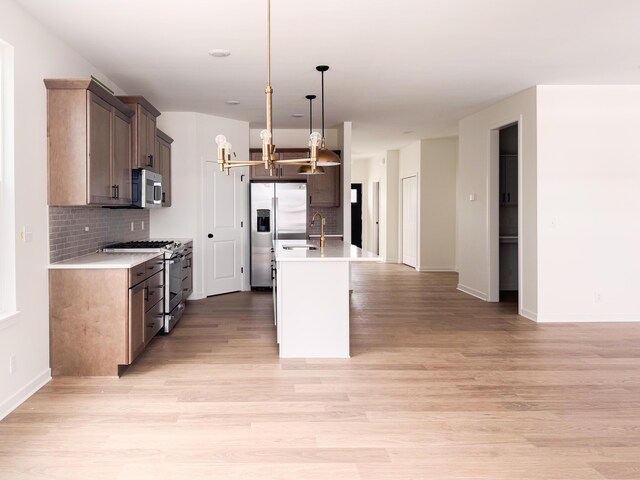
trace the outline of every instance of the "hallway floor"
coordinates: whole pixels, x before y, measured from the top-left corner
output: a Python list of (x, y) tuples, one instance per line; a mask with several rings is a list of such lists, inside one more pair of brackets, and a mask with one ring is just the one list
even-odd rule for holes
[(270, 293), (235, 293), (190, 303), (182, 321), (170, 336), (156, 338), (122, 378), (56, 378), (0, 423), (0, 480), (65, 479), (207, 480), (274, 479), (288, 480), (531, 479), (640, 479), (640, 324), (573, 324), (539, 325), (517, 316), (514, 303), (488, 304), (455, 290), (456, 273), (419, 273), (401, 265), (355, 265), (351, 301), (351, 360), (279, 360), (277, 351)]

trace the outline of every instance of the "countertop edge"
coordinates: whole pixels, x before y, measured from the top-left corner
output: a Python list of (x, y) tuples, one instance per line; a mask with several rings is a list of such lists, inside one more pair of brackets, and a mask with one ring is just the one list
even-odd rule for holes
[(88, 257), (96, 257), (104, 255), (105, 261), (109, 256), (112, 259), (117, 258), (114, 256), (122, 254), (104, 253), (92, 253), (54, 263), (47, 266), (48, 270), (81, 269), (129, 269), (162, 255), (154, 252), (155, 253), (139, 253), (129, 254), (133, 260), (127, 262), (111, 263), (102, 262), (98, 259), (91, 261), (83, 261), (82, 259), (88, 260)]

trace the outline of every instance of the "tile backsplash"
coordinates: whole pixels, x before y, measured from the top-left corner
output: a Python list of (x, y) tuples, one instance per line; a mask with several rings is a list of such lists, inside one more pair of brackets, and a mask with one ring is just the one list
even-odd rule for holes
[[(50, 263), (56, 262), (93, 252), (109, 244), (122, 241), (141, 240), (149, 240), (149, 211), (144, 209), (114, 209), (95, 207), (57, 207), (49, 206), (49, 215)], [(134, 231), (130, 230), (133, 221)]]
[(308, 224), (307, 231), (309, 235), (314, 234), (321, 234), (321, 223), (319, 219), (314, 223), (314, 226), (310, 226), (311, 219), (316, 212), (321, 213), (325, 218), (325, 234), (333, 234), (342, 233), (342, 228), (338, 224), (338, 216), (339, 208), (333, 207), (318, 207), (308, 206)]

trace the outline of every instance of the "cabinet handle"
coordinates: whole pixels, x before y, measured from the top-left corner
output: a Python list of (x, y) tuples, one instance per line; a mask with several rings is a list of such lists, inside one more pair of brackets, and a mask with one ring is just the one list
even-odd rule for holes
[(138, 278), (139, 277), (144, 275), (144, 272), (140, 272), (138, 273), (137, 274)]
[(118, 183), (116, 186), (116, 198), (118, 199), (120, 198), (119, 193), (119, 189), (120, 185)]
[(309, 198), (309, 203), (311, 206), (312, 202), (312, 195), (310, 195)]
[(510, 203), (510, 193), (507, 193), (507, 202)]
[(150, 154), (150, 155), (147, 156), (148, 160), (147, 166), (153, 167), (154, 156)]
[(117, 185), (113, 185), (111, 186), (112, 190), (112, 197), (113, 199), (117, 199)]
[(166, 192), (163, 191), (162, 194), (162, 203), (166, 203)]
[(148, 301), (149, 297), (149, 291), (148, 287), (146, 287), (144, 288), (145, 292), (145, 301)]

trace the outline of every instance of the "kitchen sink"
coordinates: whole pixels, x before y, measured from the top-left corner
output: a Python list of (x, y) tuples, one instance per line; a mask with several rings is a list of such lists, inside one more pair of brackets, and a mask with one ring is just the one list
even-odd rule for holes
[(283, 245), (282, 248), (286, 250), (293, 250), (297, 249), (306, 250), (316, 250), (318, 247), (314, 245), (306, 244), (292, 244), (290, 245)]

